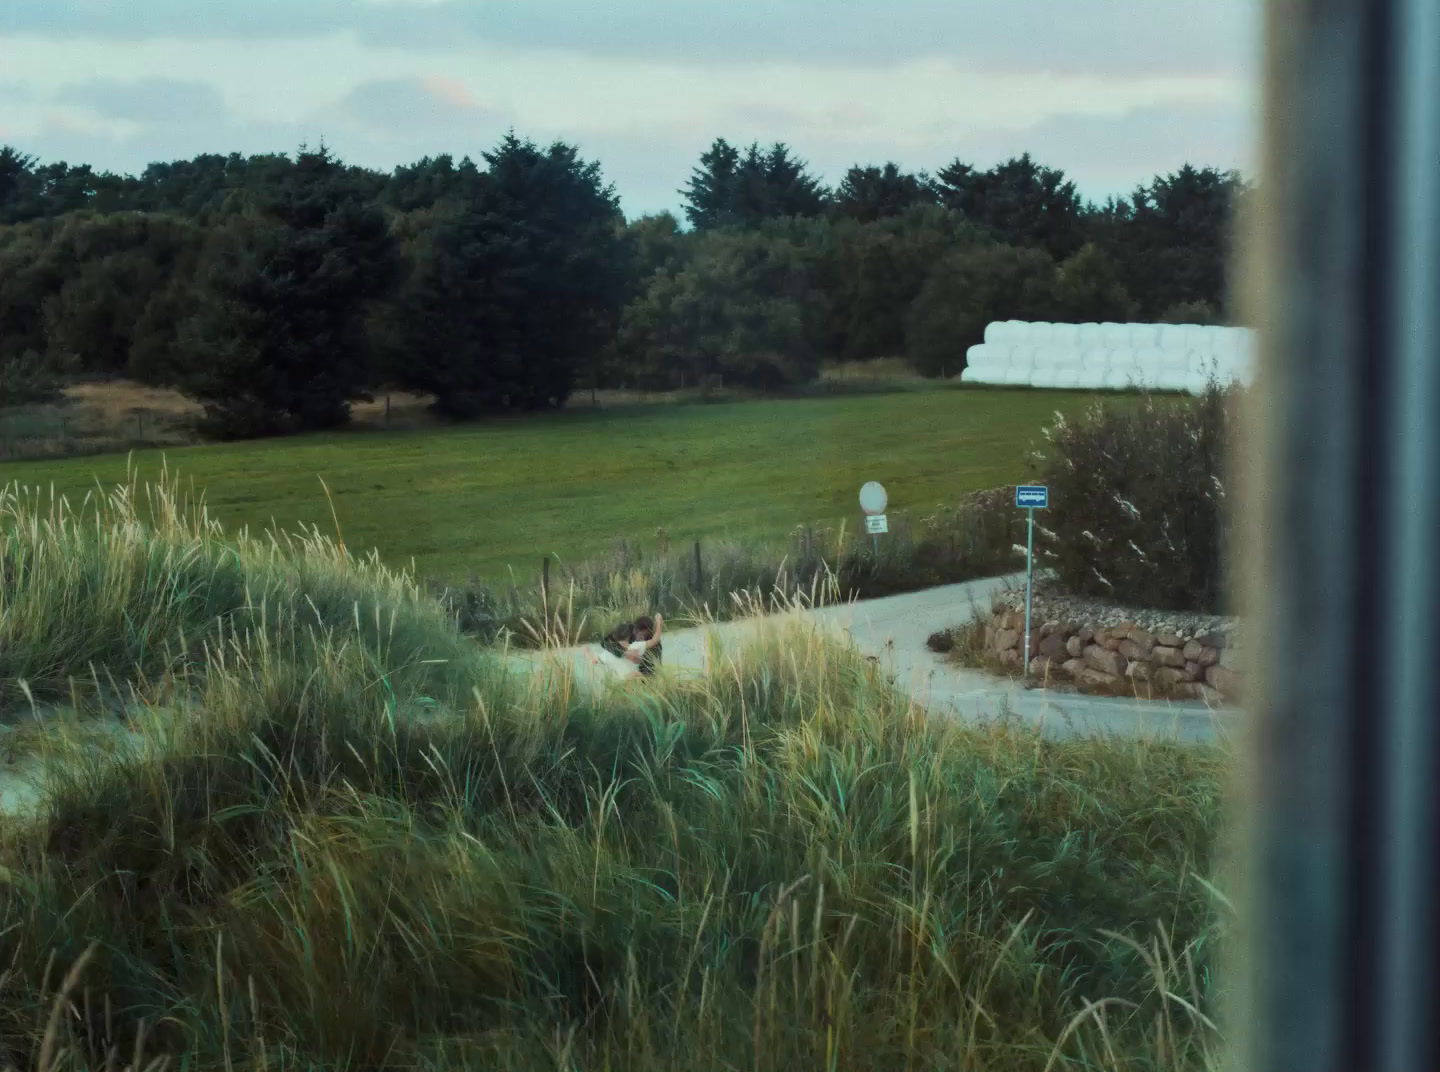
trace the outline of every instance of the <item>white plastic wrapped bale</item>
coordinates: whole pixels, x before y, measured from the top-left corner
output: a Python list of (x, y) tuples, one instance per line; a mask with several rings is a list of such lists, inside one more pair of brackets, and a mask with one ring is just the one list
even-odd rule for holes
[(1086, 367), (1104, 369), (1109, 367), (1111, 363), (1111, 350), (1098, 346), (1092, 346), (1079, 351), (1081, 363)]
[(966, 370), (974, 370), (977, 377), (983, 380), (1002, 372), (1009, 365), (1012, 355), (1012, 348), (1008, 346), (982, 343), (969, 348), (966, 355)]
[(1196, 349), (1188, 351), (1188, 368), (1192, 375), (1208, 376), (1213, 372), (1218, 373), (1224, 362), (1224, 358), (1214, 352)]
[(1048, 322), (1029, 322), (1026, 326), (1026, 342), (1039, 347), (1046, 347), (1052, 344), (1054, 324)]
[(985, 344), (994, 345), (1007, 345), (1012, 341), (1010, 335), (1010, 321), (994, 321), (986, 325), (983, 340)]
[(1214, 348), (1217, 354), (1233, 355), (1238, 353), (1242, 344), (1243, 329), (1232, 327), (1220, 327), (1215, 329)]
[(1213, 350), (1213, 331), (1211, 327), (1195, 324), (1180, 325), (1186, 350), (1192, 350), (1209, 351)]
[(1034, 347), (1034, 364), (1045, 367), (1061, 365), (1071, 362), (1078, 362), (1080, 358), (1080, 353), (1076, 348), (1055, 346), (1051, 344)]
[(1158, 326), (1157, 347), (1163, 350), (1169, 351), (1189, 349), (1183, 325), (1162, 324)]
[(1056, 388), (1060, 370), (1054, 366), (1042, 366), (1036, 365), (1032, 370), (1028, 380), (1029, 384), (1033, 387), (1042, 388)]
[(1056, 323), (1052, 325), (1051, 345), (1072, 350), (1080, 348), (1080, 325), (1072, 323)]
[(1100, 343), (1107, 348), (1112, 349), (1130, 346), (1131, 330), (1130, 325), (1114, 322), (1105, 322), (1100, 324)]
[(1172, 353), (1175, 351), (1168, 351), (1157, 346), (1133, 349), (1134, 361), (1138, 366), (1145, 368), (1153, 367), (1164, 361), (1168, 353)]
[(1035, 362), (1035, 348), (1030, 346), (1016, 346), (1009, 349), (1010, 356), (1002, 376), (994, 382), (1011, 385), (1028, 385)]
[(1190, 394), (1194, 396), (1198, 396), (1202, 395), (1206, 392), (1209, 382), (1207, 377), (1191, 376), (1187, 381), (1184, 389)]
[(1159, 334), (1158, 325), (1152, 324), (1129, 324), (1129, 339), (1126, 345), (1136, 350), (1140, 350), (1157, 348), (1159, 344)]
[(996, 383), (1003, 382), (1009, 368), (1006, 364), (988, 364), (983, 362), (977, 365), (969, 364), (962, 370), (960, 377), (963, 383)]
[(1139, 369), (1135, 368), (1117, 368), (1106, 369), (1102, 382), (1103, 387), (1116, 390), (1127, 389), (1141, 386), (1143, 381)]
[(1078, 345), (1083, 349), (1103, 345), (1101, 324), (1092, 322), (1076, 324)]
[(1189, 355), (1183, 352), (1173, 351), (1166, 353), (1165, 357), (1149, 370), (1148, 385), (1154, 389), (1172, 391), (1187, 390), (1192, 376)]

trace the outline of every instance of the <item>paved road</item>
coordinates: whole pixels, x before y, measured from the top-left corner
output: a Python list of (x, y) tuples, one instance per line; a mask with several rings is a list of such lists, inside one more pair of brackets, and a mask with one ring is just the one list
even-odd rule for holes
[[(927, 636), (987, 612), (993, 595), (1008, 584), (1023, 583), (1023, 574), (939, 587), (919, 592), (801, 612), (794, 615), (846, 634), (864, 653), (876, 657), (897, 682), (932, 712), (982, 722), (1008, 716), (1039, 727), (1046, 733), (1059, 737), (1080, 734), (1165, 737), (1186, 742), (1213, 742), (1234, 731), (1239, 712), (1232, 708), (1211, 708), (1201, 702), (1155, 701), (1089, 696), (1054, 690), (1032, 689), (988, 674), (956, 667), (926, 648)], [(707, 633), (721, 643), (733, 642), (758, 626), (753, 622), (734, 622), (665, 633), (664, 666), (693, 672), (704, 669)], [(591, 665), (581, 649), (570, 649), (560, 654), (584, 676), (605, 672)]]

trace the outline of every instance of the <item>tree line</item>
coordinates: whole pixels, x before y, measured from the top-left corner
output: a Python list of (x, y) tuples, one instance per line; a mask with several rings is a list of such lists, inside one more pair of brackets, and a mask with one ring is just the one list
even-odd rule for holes
[(555, 406), (580, 387), (621, 385), (664, 389), (713, 381), (775, 389), (812, 380), (825, 361), (904, 356), (930, 376), (959, 373), (967, 350), (993, 319), (1227, 321), (1231, 308), (1226, 269), (1236, 207), (1249, 188), (1235, 173), (1188, 166), (1098, 205), (1084, 201), (1064, 174), (1024, 155), (983, 171), (957, 160), (932, 175), (889, 165), (852, 167), (831, 190), (786, 146), (713, 142), (681, 191), (685, 222), (668, 213), (627, 220), (599, 165), (563, 142), (542, 146), (510, 134), (477, 160), (438, 156), (383, 173), (346, 164), (324, 147), (274, 155), (211, 155), (152, 165), (134, 177), (36, 159), (0, 146), (0, 406), (42, 397), (69, 377), (123, 376), (180, 390), (203, 404), (210, 433), (232, 438), (334, 427), (348, 420), (350, 402), (383, 387), (433, 393), (437, 410), (455, 418)]

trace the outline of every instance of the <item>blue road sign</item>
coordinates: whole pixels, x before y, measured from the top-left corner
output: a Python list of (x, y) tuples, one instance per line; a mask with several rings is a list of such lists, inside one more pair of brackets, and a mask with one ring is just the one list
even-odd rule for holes
[(1015, 505), (1021, 508), (1048, 508), (1048, 486), (1016, 486)]

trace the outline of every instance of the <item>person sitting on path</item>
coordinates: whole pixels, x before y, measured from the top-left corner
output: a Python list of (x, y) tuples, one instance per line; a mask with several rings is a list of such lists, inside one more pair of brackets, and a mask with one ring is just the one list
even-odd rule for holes
[[(663, 628), (663, 617), (657, 616), (656, 620), (645, 617), (619, 625), (599, 643), (604, 662), (612, 668), (622, 680), (653, 674), (658, 665), (661, 652), (660, 635)], [(591, 654), (591, 663), (600, 663), (602, 658)]]
[(640, 673), (645, 676), (651, 676), (658, 670), (663, 653), (661, 642), (661, 633), (663, 629), (663, 616), (658, 614), (654, 620), (644, 615), (633, 622), (635, 639), (627, 651), (626, 658), (631, 658), (632, 654), (638, 655), (636, 662)]

